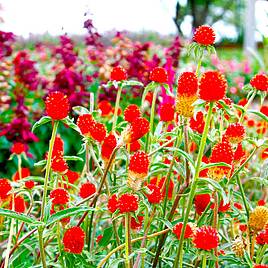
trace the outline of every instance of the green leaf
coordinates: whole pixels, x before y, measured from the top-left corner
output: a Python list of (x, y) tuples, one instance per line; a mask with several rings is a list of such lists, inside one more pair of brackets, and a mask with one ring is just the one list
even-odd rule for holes
[(95, 209), (91, 207), (74, 207), (72, 208), (68, 208), (64, 210), (58, 212), (52, 215), (49, 218), (46, 223), (46, 226), (48, 226), (64, 218), (65, 218), (89, 211), (91, 211)]
[(159, 85), (159, 84), (155, 82), (152, 82), (150, 83), (145, 87), (143, 92), (141, 104), (143, 105), (144, 102), (148, 92), (151, 90), (152, 90), (158, 87)]
[(36, 167), (37, 166), (42, 166), (46, 165), (47, 160), (46, 162), (46, 160), (42, 160), (37, 162), (33, 165)]
[(31, 131), (34, 132), (34, 130), (41, 126), (42, 125), (46, 124), (47, 123), (52, 121), (51, 117), (47, 116), (43, 116), (45, 117), (40, 118), (40, 120), (36, 122), (33, 126)]
[(139, 86), (143, 87), (144, 86), (143, 83), (139, 82), (140, 81), (131, 80), (129, 81), (123, 81), (121, 86), (122, 88), (128, 86)]
[(81, 157), (73, 156), (64, 156), (64, 158), (63, 156), (64, 160), (69, 161), (79, 161), (83, 162), (84, 161)]
[(104, 247), (106, 247), (109, 243), (112, 237), (114, 232), (113, 231), (113, 227), (109, 227), (104, 230), (102, 239), (99, 241), (98, 245)]
[(68, 117), (64, 118), (66, 119), (61, 120), (62, 122), (74, 130), (81, 134), (81, 132), (79, 128), (73, 121), (73, 120)]
[(173, 230), (173, 226), (170, 221), (167, 220), (163, 218), (156, 218), (159, 220), (163, 223), (171, 230)]
[(201, 166), (200, 171), (205, 169), (219, 166), (232, 168), (232, 166), (224, 162), (219, 162), (217, 163), (211, 163), (202, 165), (202, 168)]
[(88, 114), (90, 113), (88, 109), (84, 107), (80, 106), (74, 106), (72, 109), (73, 111), (79, 115)]
[(0, 216), (5, 216), (11, 218), (16, 219), (20, 221), (24, 222), (28, 224), (37, 226), (38, 225), (42, 225), (42, 223), (30, 217), (23, 214), (20, 214), (16, 212), (9, 210), (0, 208)]
[(268, 122), (268, 116), (267, 116), (261, 112), (253, 110), (248, 110), (248, 113), (250, 113), (254, 114), (258, 116), (267, 122)]

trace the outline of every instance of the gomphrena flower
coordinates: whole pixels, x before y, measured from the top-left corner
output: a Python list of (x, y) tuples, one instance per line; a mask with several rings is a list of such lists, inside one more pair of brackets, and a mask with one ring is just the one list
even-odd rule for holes
[[(26, 178), (30, 176), (30, 172), (29, 168), (27, 168), (23, 167), (22, 169), (21, 167), (21, 176), (22, 180), (24, 178)], [(20, 178), (19, 171), (18, 171), (13, 175), (12, 179), (13, 181), (17, 181), (21, 179)]]
[(81, 175), (77, 172), (73, 171), (69, 169), (68, 170), (65, 174), (65, 178), (67, 176), (68, 183), (74, 184), (79, 178), (80, 176)]
[[(234, 157), (234, 153), (233, 153), (231, 144), (226, 140), (223, 140), (223, 141), (215, 145), (212, 149), (212, 153), (210, 157), (210, 163), (214, 163), (223, 162), (230, 165), (232, 164)], [(209, 177), (210, 177), (217, 181), (221, 180), (224, 176), (227, 176), (230, 171), (230, 168), (225, 166), (217, 166), (209, 169), (208, 173)]]
[(22, 154), (22, 153), (27, 151), (27, 148), (25, 144), (24, 143), (16, 142), (12, 145), (11, 149), (11, 153), (17, 154), (18, 155)]
[(123, 135), (123, 139), (125, 143), (132, 143), (143, 137), (143, 136), (149, 132), (150, 128), (150, 126), (148, 121), (146, 118), (138, 117), (132, 122), (130, 124), (125, 130), (122, 134)]
[(90, 126), (93, 120), (92, 115), (90, 114), (82, 114), (84, 115), (80, 115), (77, 120), (77, 126), (78, 126), (80, 130), (83, 135), (88, 135), (86, 134), (90, 133)]
[(196, 115), (195, 117), (191, 117), (190, 122), (190, 128), (194, 131), (199, 132), (197, 133), (202, 134), (204, 130), (205, 122), (203, 113), (200, 110)]
[(116, 136), (110, 133), (103, 141), (103, 143), (101, 149), (101, 155), (103, 159), (105, 162), (109, 161), (111, 155), (114, 149), (115, 149), (117, 145), (117, 141)]
[(91, 138), (92, 138), (97, 141), (100, 142), (102, 142), (106, 136), (107, 130), (106, 131), (106, 126), (103, 124), (95, 121), (92, 121), (91, 125), (90, 123), (90, 134)]
[(199, 97), (203, 100), (211, 102), (214, 101), (218, 101), (224, 98), (226, 93), (227, 87), (227, 82), (225, 78), (222, 74), (217, 71), (208, 71), (202, 74), (199, 85)]
[(110, 102), (106, 100), (103, 100), (99, 102), (98, 105), (98, 109), (102, 110), (101, 111), (101, 115), (103, 116), (107, 116), (111, 114), (109, 113), (112, 113), (113, 108)]
[(250, 81), (251, 86), (258, 90), (266, 92), (268, 92), (268, 76), (264, 74), (258, 74), (254, 76)]
[[(21, 196), (15, 196), (14, 201), (14, 211), (18, 213), (23, 213), (25, 212), (26, 206), (24, 198)], [(12, 201), (13, 203), (12, 198), (9, 203), (9, 209), (12, 210), (12, 204), (13, 206)]]
[(246, 245), (244, 239), (241, 237), (237, 237), (232, 243), (232, 247), (231, 245), (232, 250), (237, 257), (242, 257), (244, 256), (244, 252), (246, 248)]
[[(183, 225), (183, 223), (181, 222), (177, 223), (173, 228), (173, 233), (178, 237), (176, 238), (180, 239), (181, 232)], [(192, 237), (194, 233), (193, 231), (190, 223), (187, 223), (184, 236), (184, 239), (187, 239)]]
[(248, 223), (251, 229), (256, 232), (259, 231), (263, 230), (268, 221), (268, 208), (264, 206), (257, 206), (254, 210), (250, 212), (249, 220)]
[(120, 212), (120, 213), (131, 212), (135, 212), (138, 208), (138, 199), (136, 195), (126, 193), (122, 195), (118, 198), (118, 208)]
[(45, 102), (46, 110), (47, 115), (51, 117), (54, 120), (59, 120), (64, 119), (68, 115), (70, 107), (68, 97), (61, 92), (56, 92), (58, 91), (54, 92), (51, 92), (47, 97)]
[(11, 191), (12, 188), (9, 181), (7, 179), (3, 178), (1, 179), (0, 180), (0, 199), (6, 199), (8, 197), (9, 191)]
[(51, 169), (55, 172), (62, 174), (65, 174), (68, 170), (69, 168), (67, 162), (64, 160), (63, 155), (63, 154), (57, 154), (59, 155), (55, 155), (52, 159), (51, 165)]
[(52, 204), (57, 205), (64, 205), (68, 203), (69, 199), (69, 195), (67, 191), (65, 189), (61, 188), (57, 188), (57, 189), (52, 190), (50, 194), (50, 199), (52, 200)]
[(79, 196), (84, 199), (85, 198), (86, 198), (92, 195), (96, 192), (96, 188), (94, 184), (89, 182), (82, 184), (79, 191)]
[(126, 80), (127, 78), (127, 74), (126, 70), (122, 67), (121, 66), (117, 66), (113, 68), (111, 72), (110, 79), (111, 80), (119, 81)]
[(142, 227), (144, 216), (139, 215), (138, 217), (137, 215), (137, 220), (133, 217), (131, 217), (130, 222), (130, 228), (137, 231), (138, 230)]
[(169, 122), (174, 120), (175, 110), (174, 105), (170, 103), (164, 103), (160, 105), (159, 110), (160, 121)]
[(160, 187), (159, 187), (154, 184), (148, 184), (147, 187), (149, 189), (150, 193), (146, 193), (146, 195), (148, 199), (149, 202), (153, 204), (157, 204), (160, 203), (163, 197), (163, 195), (162, 195)]
[(130, 158), (129, 167), (129, 175), (130, 173), (131, 177), (138, 178), (143, 178), (147, 176), (149, 170), (149, 166), (150, 162), (149, 159), (148, 154), (142, 151), (137, 151), (139, 152), (135, 152)]
[(81, 254), (84, 247), (84, 245), (85, 233), (81, 227), (79, 227), (75, 226), (68, 229), (65, 233), (63, 239), (64, 251), (75, 254)]
[(195, 209), (197, 213), (197, 214), (201, 215), (205, 209), (206, 209), (209, 204), (211, 200), (211, 198), (209, 194), (199, 194), (195, 196), (194, 201)]
[(255, 264), (253, 268), (268, 268), (268, 265), (262, 264)]
[(193, 104), (197, 99), (198, 81), (196, 75), (192, 72), (185, 72), (180, 75), (180, 76), (178, 80), (178, 86), (176, 100), (176, 110), (178, 114), (183, 116), (189, 118), (193, 116), (193, 111), (194, 109)]
[(196, 229), (196, 230), (195, 234), (193, 238), (193, 242), (195, 245), (195, 247), (203, 250), (207, 250), (208, 251), (217, 247), (219, 242), (219, 240), (218, 233), (216, 229), (210, 226), (203, 226), (201, 227)]
[(268, 245), (268, 228), (266, 227), (267, 228), (259, 233), (258, 234), (256, 237), (256, 243), (260, 245), (266, 245), (264, 244)]
[(30, 190), (31, 189), (33, 189), (35, 185), (35, 182), (31, 180), (29, 180), (25, 182), (25, 187)]
[(150, 72), (149, 79), (152, 81), (160, 83), (167, 83), (168, 81), (168, 75), (166, 70), (162, 67), (156, 67)]
[[(160, 188), (161, 190), (162, 196), (165, 196), (166, 194), (166, 187), (167, 181), (166, 177), (161, 177), (163, 178), (159, 179), (156, 177), (155, 177), (150, 180), (150, 184), (154, 184)], [(172, 179), (171, 179), (169, 184), (168, 191), (168, 199), (172, 199), (173, 192), (174, 188), (174, 183)]]
[(131, 143), (130, 144), (130, 152), (135, 152), (141, 149), (141, 145), (139, 141), (137, 140)]
[(108, 202), (108, 206), (107, 204), (108, 210), (112, 213), (114, 213), (118, 208), (118, 199), (116, 194), (114, 194), (109, 198)]
[(237, 146), (237, 147), (234, 153), (234, 162), (237, 163), (241, 162), (241, 161), (243, 162), (244, 161), (246, 157), (246, 153), (242, 146), (242, 143), (239, 143)]
[(213, 45), (215, 42), (215, 33), (213, 28), (207, 25), (201, 25), (203, 26), (199, 26), (196, 30), (193, 37), (193, 41), (201, 45), (205, 45), (205, 46), (209, 45)]
[(231, 143), (237, 144), (238, 143), (242, 142), (245, 136), (245, 128), (242, 124), (238, 123), (233, 123), (228, 126), (224, 134), (224, 138), (225, 138)]
[(134, 104), (131, 104), (125, 109), (124, 114), (124, 120), (130, 123), (134, 121), (137, 118), (141, 117), (141, 112), (138, 106)]

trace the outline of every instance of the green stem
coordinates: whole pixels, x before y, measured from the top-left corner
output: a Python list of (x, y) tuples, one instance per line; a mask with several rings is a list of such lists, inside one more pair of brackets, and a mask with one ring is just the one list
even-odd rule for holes
[(196, 76), (198, 77), (199, 76), (200, 68), (202, 63), (203, 53), (203, 49), (201, 52), (200, 58), (199, 56), (197, 67), (196, 70)]
[(42, 264), (43, 268), (46, 268), (47, 267), (46, 263), (46, 259), (44, 246), (43, 239), (43, 226), (39, 228), (38, 229), (38, 236), (39, 240), (40, 254), (42, 262)]
[[(195, 194), (196, 189), (199, 176), (199, 172), (205, 147), (209, 129), (211, 117), (212, 117), (213, 102), (210, 102), (209, 107), (208, 113), (206, 119), (203, 135), (202, 134), (201, 142), (197, 158), (194, 177), (193, 178), (187, 206), (187, 208), (184, 219), (183, 225), (179, 242), (179, 245), (176, 258), (173, 267), (178, 267), (179, 260), (181, 259), (180, 255), (183, 254), (182, 249), (183, 251), (183, 246), (184, 236), (189, 217), (190, 212), (192, 207), (193, 201)], [(179, 266), (182, 267), (182, 261)]]
[(119, 87), (117, 92), (116, 101), (114, 113), (113, 120), (112, 129), (112, 131), (113, 133), (116, 127), (118, 114), (120, 100), (121, 96), (122, 88)]
[(129, 257), (130, 253), (131, 255), (130, 248), (130, 244), (129, 244), (131, 240), (130, 235), (129, 217), (129, 213), (126, 213), (125, 216), (125, 264), (127, 268), (130, 268), (131, 267)]
[(58, 220), (57, 225), (57, 237), (58, 243), (59, 253), (59, 257), (62, 268), (66, 267), (65, 266), (63, 259), (63, 258), (61, 250), (61, 245), (60, 230), (60, 223)]
[(41, 208), (41, 221), (42, 221), (44, 217), (44, 213), (46, 204), (46, 198), (47, 194), (48, 182), (51, 166), (52, 153), (55, 140), (58, 126), (59, 125), (59, 121), (55, 121), (53, 126), (52, 135), (50, 140), (49, 147), (48, 156), (46, 166), (46, 170), (44, 183), (44, 187), (42, 203)]
[(237, 180), (237, 185), (238, 183), (239, 188), (242, 198), (245, 209), (246, 210), (247, 218), (249, 218), (249, 210), (248, 205), (246, 199), (245, 193), (240, 179), (239, 176), (236, 176)]
[(155, 90), (153, 94), (152, 105), (151, 104), (150, 119), (150, 130), (147, 135), (146, 140), (145, 152), (148, 152), (149, 151), (150, 137), (150, 133), (152, 133), (153, 135), (154, 129), (154, 122), (155, 110), (156, 100), (158, 92), (158, 88), (155, 88)]
[(249, 106), (254, 99), (257, 93), (257, 89), (256, 91), (255, 89), (253, 93), (244, 107), (244, 110), (239, 120), (239, 123), (242, 123), (244, 119), (244, 117), (246, 113)]
[(202, 260), (202, 268), (206, 268), (206, 254), (204, 254)]

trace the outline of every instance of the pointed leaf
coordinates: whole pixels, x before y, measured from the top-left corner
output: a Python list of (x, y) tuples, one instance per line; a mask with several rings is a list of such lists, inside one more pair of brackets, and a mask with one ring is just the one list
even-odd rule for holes
[(42, 125), (46, 124), (47, 123), (52, 121), (51, 117), (47, 116), (43, 116), (45, 117), (40, 118), (40, 120), (36, 122), (33, 126), (31, 131), (34, 132), (34, 130), (41, 126)]

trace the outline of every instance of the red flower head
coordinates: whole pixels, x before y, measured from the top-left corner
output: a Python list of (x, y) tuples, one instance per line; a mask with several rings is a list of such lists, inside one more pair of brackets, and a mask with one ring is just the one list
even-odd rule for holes
[[(24, 178), (26, 178), (30, 176), (30, 170), (27, 168), (21, 168), (21, 176), (22, 180)], [(16, 181), (20, 180), (19, 173), (19, 171), (17, 171), (14, 175), (12, 179), (14, 180), (12, 181)]]
[(90, 136), (95, 140), (99, 142), (102, 142), (106, 136), (106, 128), (104, 124), (98, 122), (92, 121), (92, 124), (91, 122), (89, 129), (90, 127)]
[(144, 217), (142, 216), (137, 216), (138, 221), (135, 221), (137, 220), (133, 217), (131, 217), (130, 224), (131, 229), (135, 230), (139, 230), (142, 226), (143, 221)]
[(241, 204), (236, 202), (234, 203), (234, 207), (240, 210), (243, 208)]
[[(173, 228), (173, 233), (178, 237), (176, 238), (180, 239), (181, 232), (183, 225), (183, 223), (181, 222), (177, 223)], [(189, 223), (187, 223), (185, 232), (184, 237), (186, 239), (191, 238), (193, 235), (193, 231)]]
[(111, 196), (108, 201), (108, 210), (112, 213), (114, 213), (118, 208), (118, 200), (116, 194), (115, 194)]
[(135, 141), (131, 143), (130, 144), (130, 152), (135, 152), (139, 150), (140, 150), (141, 146), (138, 140)]
[(125, 131), (123, 135), (124, 142), (127, 143), (132, 143), (137, 140), (139, 139), (149, 132), (150, 128), (150, 126), (148, 121), (146, 118), (138, 117), (140, 118), (136, 118), (133, 122), (132, 121)]
[(258, 202), (258, 206), (265, 206), (265, 202), (262, 198), (261, 200), (258, 200), (257, 204)]
[(55, 139), (54, 145), (53, 146), (52, 157), (54, 157), (58, 155), (62, 155), (64, 151), (64, 143), (60, 136), (61, 135), (57, 135)]
[(68, 170), (65, 175), (66, 177), (67, 175), (68, 183), (74, 184), (78, 179), (79, 179), (80, 175), (79, 173), (68, 169)]
[(131, 177), (138, 178), (143, 178), (147, 176), (148, 174), (150, 162), (149, 159), (148, 154), (142, 151), (137, 151), (139, 152), (135, 152), (130, 158), (129, 167), (129, 172)]
[[(234, 159), (234, 154), (232, 150), (232, 148), (229, 142), (225, 140), (221, 141), (223, 142), (217, 144), (213, 147), (212, 152), (210, 159), (210, 163), (214, 163), (223, 162), (231, 165)], [(218, 166), (209, 169), (209, 176), (217, 181), (221, 179), (225, 176), (227, 175), (230, 170), (230, 168), (228, 167)]]
[(164, 68), (160, 67), (155, 67), (150, 73), (149, 78), (152, 82), (153, 81), (160, 83), (167, 83), (168, 81), (168, 76), (167, 72)]
[(258, 90), (259, 90), (263, 91), (268, 92), (268, 79), (267, 75), (263, 74), (258, 74), (254, 76), (250, 81), (251, 86)]
[(202, 76), (199, 85), (199, 97), (204, 100), (207, 101), (217, 101), (223, 99), (225, 96), (227, 88), (228, 87), (227, 82), (224, 76), (217, 71), (206, 71)]
[(1, 179), (0, 180), (0, 199), (6, 199), (8, 196), (9, 190), (10, 192), (12, 188), (8, 180), (3, 178)]
[(107, 116), (111, 113), (113, 108), (110, 102), (106, 100), (102, 100), (104, 101), (100, 101), (98, 104), (98, 107), (101, 111), (101, 115), (103, 116)]
[(63, 239), (64, 251), (75, 254), (81, 254), (84, 247), (84, 244), (85, 234), (82, 228), (80, 227), (75, 226), (68, 229), (65, 233)]
[(224, 136), (229, 142), (237, 144), (238, 143), (242, 142), (245, 136), (245, 128), (242, 124), (238, 123), (233, 123), (235, 124), (230, 124), (226, 130)]
[(131, 123), (132, 122), (137, 118), (141, 117), (141, 112), (138, 106), (134, 104), (131, 104), (125, 109), (124, 114), (124, 120)]
[(219, 212), (223, 212), (223, 213), (229, 210), (230, 208), (230, 203), (225, 204), (224, 206), (223, 201), (224, 200), (221, 200), (218, 210)]
[(77, 126), (78, 126), (80, 130), (83, 135), (89, 134), (90, 130), (90, 126), (93, 122), (94, 121), (91, 114), (84, 114), (79, 116), (77, 122)]
[(126, 193), (119, 197), (118, 202), (118, 207), (120, 211), (120, 213), (131, 212), (135, 212), (138, 208), (138, 199), (136, 195)]
[(195, 95), (197, 94), (198, 86), (198, 80), (194, 72), (183, 72), (180, 76), (178, 80), (178, 85), (177, 94), (180, 95), (186, 95), (190, 96)]
[(35, 182), (31, 180), (25, 182), (25, 186), (27, 189), (31, 189), (35, 186)]
[(127, 78), (127, 74), (126, 70), (122, 67), (120, 66), (118, 66), (113, 68), (111, 73), (110, 80), (120, 81), (128, 79)]
[[(166, 186), (167, 180), (166, 182), (166, 177), (162, 177), (159, 181), (156, 176), (155, 178), (150, 179), (150, 184), (153, 184), (157, 186), (161, 189), (162, 196), (165, 196), (166, 192)], [(172, 199), (173, 191), (174, 187), (174, 183), (171, 179), (170, 181), (168, 191), (168, 199)]]
[(212, 27), (205, 25), (201, 25), (203, 26), (199, 26), (196, 30), (193, 37), (193, 41), (201, 45), (205, 45), (205, 46), (209, 45), (213, 45), (215, 42), (215, 33)]
[(52, 204), (57, 205), (64, 205), (68, 203), (69, 199), (69, 195), (67, 191), (65, 189), (61, 188), (57, 188), (57, 189), (52, 190), (50, 194), (50, 199), (52, 200)]
[(17, 154), (18, 155), (22, 154), (22, 153), (27, 151), (27, 148), (25, 144), (19, 142), (15, 142), (11, 148), (11, 153)]
[(70, 107), (69, 105), (69, 101), (66, 95), (65, 95), (61, 92), (51, 92), (47, 97), (45, 102), (46, 110), (47, 115), (51, 117), (54, 120), (59, 120), (64, 119), (68, 115)]
[(96, 192), (96, 188), (94, 184), (89, 182), (82, 184), (80, 188), (79, 195), (80, 197), (84, 199), (92, 195)]
[(62, 173), (62, 174), (67, 172), (68, 168), (68, 166), (65, 160), (64, 160), (62, 155), (56, 155), (52, 160), (51, 167), (54, 172)]
[(268, 268), (268, 265), (262, 264), (255, 264), (253, 268)]
[(164, 103), (159, 107), (159, 111), (160, 121), (168, 122), (173, 120), (174, 118), (175, 113), (175, 109), (173, 105), (173, 104), (168, 103)]
[(211, 198), (209, 194), (200, 194), (195, 196), (194, 203), (197, 214), (201, 215), (205, 209), (206, 209), (209, 204), (211, 200)]
[(263, 106), (260, 108), (260, 112), (261, 112), (267, 116), (268, 116), (268, 106)]
[(193, 116), (190, 120), (190, 126), (192, 130), (198, 132), (200, 134), (202, 134), (204, 130), (205, 123), (203, 113), (200, 111), (196, 114), (195, 119)]
[(159, 187), (154, 184), (150, 184), (146, 186), (149, 188), (149, 189), (151, 193), (150, 194), (146, 194), (147, 197), (149, 202), (153, 204), (157, 204), (160, 203), (163, 197), (163, 195), (162, 195), (160, 187)]
[[(25, 202), (24, 198), (20, 196), (16, 196), (14, 199), (14, 211), (18, 213), (24, 213), (26, 208)], [(12, 200), (10, 200), (9, 207), (10, 210), (12, 210)]]
[(256, 240), (257, 244), (261, 245), (268, 244), (268, 230), (266, 227), (266, 229), (262, 231), (257, 235)]
[(116, 147), (117, 145), (117, 141), (116, 137), (112, 134), (109, 134), (104, 140), (101, 149), (101, 154), (104, 161), (108, 161), (109, 160), (111, 155), (113, 151)]
[(246, 155), (245, 151), (244, 151), (241, 143), (239, 143), (234, 154), (234, 161), (236, 162), (240, 162), (244, 160), (245, 160)]
[(194, 237), (193, 242), (195, 245), (195, 247), (203, 250), (207, 250), (208, 251), (217, 247), (219, 242), (219, 239), (217, 230), (210, 226), (204, 226), (202, 227), (197, 229), (195, 234)]

